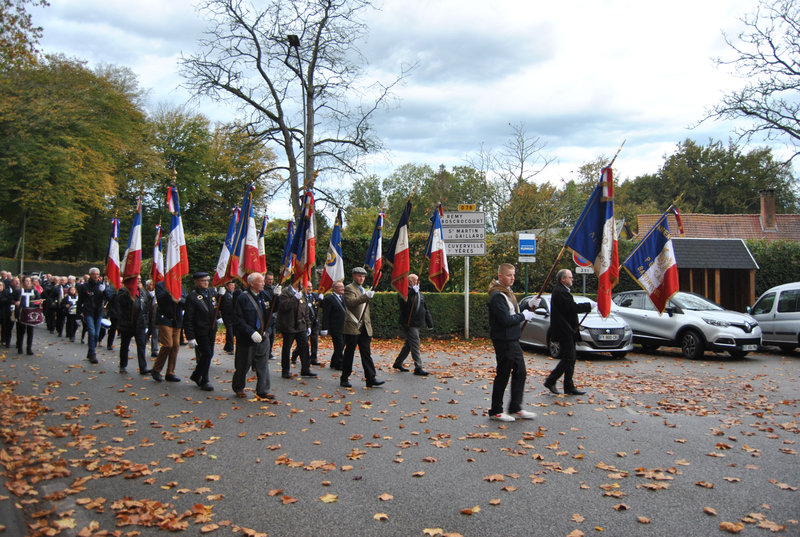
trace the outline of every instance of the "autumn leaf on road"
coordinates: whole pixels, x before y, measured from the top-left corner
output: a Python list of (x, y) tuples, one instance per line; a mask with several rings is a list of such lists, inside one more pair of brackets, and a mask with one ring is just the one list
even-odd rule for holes
[(338, 501), (338, 495), (336, 494), (329, 493), (319, 498), (321, 501), (325, 503), (332, 503)]

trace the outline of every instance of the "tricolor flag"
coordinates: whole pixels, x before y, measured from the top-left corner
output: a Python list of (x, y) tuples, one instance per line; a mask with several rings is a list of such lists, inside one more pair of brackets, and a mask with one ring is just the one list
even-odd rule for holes
[(227, 275), (228, 279), (237, 278), (244, 281), (247, 275), (254, 272), (258, 272), (259, 255), (258, 248), (258, 238), (252, 204), (252, 198), (255, 187), (251, 182), (247, 187), (241, 209), (240, 217), (236, 227), (230, 261), (228, 267)]
[(164, 263), (162, 251), (162, 228), (160, 224), (155, 226), (156, 232), (156, 236), (154, 246), (153, 263), (151, 269), (150, 278), (153, 282), (155, 284), (165, 279), (164, 272)]
[(408, 222), (412, 207), (411, 201), (409, 200), (403, 213), (387, 250), (386, 261), (392, 265), (392, 285), (404, 299), (408, 299), (408, 275), (410, 271), (410, 261), (408, 235)]
[(179, 204), (177, 187), (173, 186), (168, 188), (167, 201), (167, 207), (171, 214), (170, 229), (168, 239), (165, 272), (165, 285), (167, 290), (176, 301), (180, 300), (182, 293), (182, 278), (189, 273), (188, 255)]
[(122, 260), (121, 271), (123, 283), (129, 278), (131, 283), (128, 287), (133, 296), (138, 296), (138, 287), (136, 279), (134, 277), (139, 275), (141, 271), (142, 251), (142, 216), (141, 197), (139, 197), (137, 203), (137, 210), (134, 216), (130, 233), (128, 239), (127, 247)]
[(431, 228), (426, 247), (425, 256), (430, 260), (429, 271), (429, 279), (440, 293), (449, 279), (449, 270), (441, 220), (443, 213), (443, 208), (440, 202), (431, 218)]
[(279, 282), (282, 286), (291, 276), (293, 271), (292, 246), (294, 238), (295, 226), (294, 228), (294, 223), (291, 219), (287, 225), (287, 236), (281, 260), (281, 273), (279, 276)]
[(654, 306), (662, 314), (668, 301), (679, 289), (679, 282), (678, 269), (671, 239), (667, 215), (667, 210), (648, 232), (623, 263), (624, 268), (648, 294)]
[(118, 241), (119, 233), (119, 226), (120, 222), (116, 217), (111, 220), (112, 228), (107, 256), (107, 260), (105, 273), (111, 283), (117, 291), (121, 286), (121, 278), (119, 254), (119, 245)]
[(331, 237), (327, 254), (324, 270), (321, 277), (318, 289), (319, 293), (324, 293), (331, 289), (334, 282), (343, 280), (345, 276), (344, 271), (344, 266), (341, 242), (342, 209), (339, 209), (335, 221), (335, 225)]
[(293, 272), (293, 284), (302, 281), (304, 290), (305, 289), (311, 276), (311, 271), (315, 263), (315, 235), (313, 218), (314, 210), (314, 200), (313, 193), (309, 188), (304, 195), (302, 212), (298, 220), (291, 250), (292, 254)]
[(225, 239), (222, 247), (212, 282), (212, 286), (218, 286), (226, 284), (230, 279), (227, 275), (228, 264), (231, 258), (232, 248), (240, 211), (240, 207), (234, 207), (232, 213)]
[(613, 189), (613, 179), (611, 167), (604, 167), (601, 172), (601, 178), (590, 197), (565, 245), (592, 263), (594, 272), (598, 278), (598, 291), (597, 298), (598, 310), (604, 318), (610, 313), (612, 288), (617, 284), (619, 277), (619, 268), (617, 238), (614, 216)]
[(265, 245), (265, 234), (268, 222), (268, 218), (266, 213), (263, 218), (261, 226), (258, 233), (258, 247), (259, 255), (258, 272), (263, 273), (267, 272), (266, 254)]
[(372, 287), (374, 290), (382, 275), (382, 230), (385, 216), (383, 212), (379, 212), (364, 263), (364, 266), (370, 269), (373, 275)]

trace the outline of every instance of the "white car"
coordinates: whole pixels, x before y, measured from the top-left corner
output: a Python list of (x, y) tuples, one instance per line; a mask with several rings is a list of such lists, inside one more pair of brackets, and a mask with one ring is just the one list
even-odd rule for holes
[(800, 282), (794, 282), (774, 287), (762, 294), (752, 308), (748, 308), (748, 312), (759, 322), (762, 330), (762, 343), (768, 345), (775, 345), (788, 352), (800, 345)]
[(660, 346), (678, 346), (687, 358), (700, 359), (706, 349), (714, 351), (728, 351), (732, 357), (743, 358), (748, 352), (757, 351), (761, 343), (762, 332), (757, 320), (750, 315), (727, 310), (704, 297), (694, 293), (678, 292), (670, 300), (663, 314), (659, 314), (644, 291), (627, 291), (613, 295), (612, 310), (627, 321), (633, 330), (635, 343), (640, 344), (647, 350), (654, 350)]
[[(576, 352), (581, 353), (610, 353), (613, 357), (623, 358), (627, 352), (633, 350), (632, 330), (622, 318), (611, 314), (605, 319), (594, 309), (584, 317), (581, 313), (578, 319), (581, 323), (580, 340), (576, 342)], [(540, 305), (533, 311), (535, 317), (524, 325), (520, 340), (521, 344), (547, 349), (551, 356), (558, 357), (560, 346), (558, 342), (551, 339), (550, 334), (550, 316), (551, 308), (550, 303), (551, 295), (542, 295)], [(520, 309), (528, 309), (530, 301), (534, 296), (527, 296), (520, 301)], [(576, 303), (589, 302), (588, 298), (581, 296), (574, 296)]]

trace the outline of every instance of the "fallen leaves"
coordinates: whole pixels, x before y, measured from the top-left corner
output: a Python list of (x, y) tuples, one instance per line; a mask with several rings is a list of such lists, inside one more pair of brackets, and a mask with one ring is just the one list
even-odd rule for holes
[(739, 522), (735, 523), (724, 521), (719, 524), (720, 530), (726, 531), (730, 533), (740, 533), (745, 527), (743, 523)]

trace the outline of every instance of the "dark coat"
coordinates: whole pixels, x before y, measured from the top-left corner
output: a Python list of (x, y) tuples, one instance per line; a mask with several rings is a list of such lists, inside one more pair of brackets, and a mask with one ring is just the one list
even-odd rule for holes
[(569, 290), (563, 284), (559, 283), (554, 287), (551, 299), (551, 337), (558, 341), (566, 341), (579, 339), (579, 335), (577, 331), (578, 321), (578, 313), (586, 313), (591, 311), (591, 304), (587, 302), (579, 304), (576, 304)]
[(278, 313), (276, 326), (277, 330), (283, 333), (297, 333), (306, 331), (311, 325), (311, 315), (306, 296), (303, 292), (300, 299), (295, 298), (295, 288), (286, 285), (281, 294), (278, 306)]
[(220, 304), (220, 312), (222, 316), (223, 321), (227, 324), (234, 323), (234, 296), (235, 292), (229, 292), (225, 291), (227, 292), (219, 298)]
[(135, 298), (125, 286), (116, 294), (116, 301), (118, 308), (118, 327), (121, 332), (139, 332), (148, 328), (148, 314), (146, 301), (144, 296), (145, 292), (141, 291)]
[(343, 333), (345, 317), (345, 308), (343, 300), (343, 296), (339, 297), (334, 293), (330, 293), (323, 299), (322, 306), (322, 312), (323, 310), (321, 329), (334, 333)]
[(493, 282), (489, 292), (489, 302), (488, 306), (489, 312), (490, 336), (492, 340), (509, 341), (519, 340), (521, 333), (521, 324), (524, 320), (524, 315), (520, 312), (513, 313), (505, 294), (499, 285), (495, 286)]
[(172, 296), (166, 288), (165, 283), (162, 281), (156, 284), (156, 297), (157, 303), (156, 324), (178, 328), (183, 327), (183, 317), (186, 298), (186, 293), (182, 288), (182, 295), (178, 302), (174, 301)]
[(402, 326), (414, 328), (419, 328), (425, 326), (429, 328), (433, 327), (432, 317), (429, 310), (423, 295), (417, 292), (410, 286), (408, 289), (408, 299), (404, 300), (402, 296), (398, 293), (399, 312), (399, 321)]
[[(264, 326), (262, 325), (257, 329), (259, 321), (266, 323), (270, 305), (265, 294), (261, 292), (258, 296), (249, 291), (242, 291), (236, 298), (234, 307), (236, 320), (236, 329), (237, 345), (252, 345), (251, 336), (253, 332), (258, 332), (263, 335), (266, 331)], [(261, 315), (259, 318), (259, 313), (257, 307), (261, 308)]]
[(114, 287), (106, 283), (106, 287), (104, 292), (106, 299), (106, 317), (112, 321), (116, 321), (119, 317), (119, 307), (117, 301), (118, 292), (114, 288)]
[(106, 296), (104, 291), (106, 286), (100, 281), (94, 282), (90, 280), (79, 286), (78, 291), (79, 300), (78, 303), (78, 314), (84, 316), (90, 316), (94, 318), (102, 318)]
[(9, 288), (4, 288), (3, 291), (0, 291), (0, 322), (4, 322), (11, 319), (11, 312), (12, 294)]
[(187, 340), (202, 338), (208, 338), (217, 331), (217, 325), (216, 321), (218, 312), (216, 308), (217, 296), (215, 289), (209, 288), (203, 294), (203, 290), (196, 288), (187, 296), (185, 305), (183, 329)]

